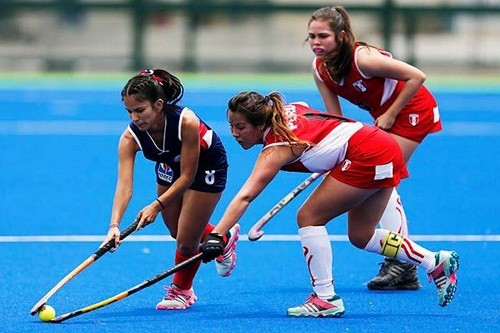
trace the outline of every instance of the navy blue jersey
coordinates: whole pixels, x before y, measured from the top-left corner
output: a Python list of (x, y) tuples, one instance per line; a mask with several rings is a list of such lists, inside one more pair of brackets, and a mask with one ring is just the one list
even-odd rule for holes
[[(159, 148), (148, 132), (140, 130), (132, 121), (129, 125), (128, 129), (141, 149), (146, 159), (156, 162), (155, 170), (158, 184), (169, 186), (180, 176), (180, 157), (182, 144), (180, 131), (181, 121), (185, 111), (189, 109), (180, 106), (166, 105), (166, 123), (162, 145)], [(190, 188), (204, 192), (211, 192), (215, 193), (223, 191), (226, 184), (228, 163), (225, 149), (220, 139), (217, 135), (206, 123), (199, 119), (200, 151), (197, 173), (194, 181)]]

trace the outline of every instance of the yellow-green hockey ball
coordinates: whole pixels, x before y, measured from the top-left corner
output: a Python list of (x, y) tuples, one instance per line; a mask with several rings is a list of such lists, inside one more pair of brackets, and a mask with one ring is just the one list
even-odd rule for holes
[(48, 305), (43, 305), (38, 314), (41, 321), (42, 320), (44, 322), (50, 321), (51, 319), (55, 318), (56, 313), (54, 308), (52, 306)]

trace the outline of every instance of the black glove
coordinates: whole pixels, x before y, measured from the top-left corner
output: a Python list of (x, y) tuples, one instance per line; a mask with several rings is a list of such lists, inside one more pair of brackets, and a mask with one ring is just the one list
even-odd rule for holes
[(199, 250), (203, 253), (202, 257), (202, 261), (205, 263), (210, 262), (223, 253), (225, 245), (224, 237), (220, 234), (216, 233), (210, 233), (205, 240), (201, 246)]

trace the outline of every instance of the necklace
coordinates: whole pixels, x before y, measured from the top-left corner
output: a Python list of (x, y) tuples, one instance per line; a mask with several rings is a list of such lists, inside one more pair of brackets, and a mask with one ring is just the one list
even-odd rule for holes
[(168, 118), (164, 117), (164, 123), (163, 134), (162, 143), (162, 147), (160, 148), (153, 137), (149, 131), (146, 131), (146, 132), (156, 148), (156, 149), (160, 151), (158, 154), (160, 155), (161, 154), (165, 152), (167, 152), (169, 151), (165, 149), (166, 145), (166, 135), (167, 123), (167, 119)]
[(166, 140), (166, 135), (167, 119), (165, 115), (164, 120), (164, 128), (163, 133), (162, 148), (162, 152), (165, 152)]

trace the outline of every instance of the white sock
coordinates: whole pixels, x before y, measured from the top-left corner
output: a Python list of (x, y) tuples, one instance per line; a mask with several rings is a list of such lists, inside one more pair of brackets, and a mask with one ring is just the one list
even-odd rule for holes
[(399, 194), (398, 195), (397, 191), (395, 187), (390, 198), (381, 218), (380, 217), (379, 224), (380, 228), (390, 230), (398, 233), (406, 237), (408, 236), (408, 224), (404, 209), (403, 208)]
[(363, 250), (380, 254), (390, 258), (394, 258), (424, 268), (429, 273), (435, 269), (435, 253), (426, 249), (407, 238), (388, 230), (382, 229), (375, 229), (373, 236)]
[(324, 226), (307, 226), (309, 227), (300, 228), (299, 233), (304, 255), (310, 274), (313, 289), (319, 298), (326, 300), (332, 298), (335, 294), (333, 282), (333, 275), (332, 271), (333, 267), (333, 254), (331, 245), (327, 231)]

